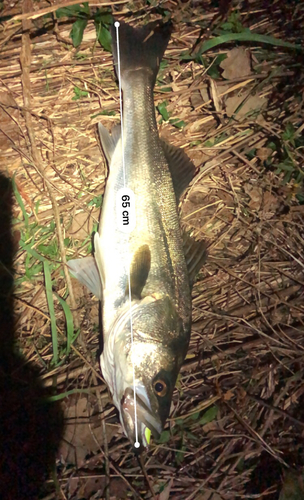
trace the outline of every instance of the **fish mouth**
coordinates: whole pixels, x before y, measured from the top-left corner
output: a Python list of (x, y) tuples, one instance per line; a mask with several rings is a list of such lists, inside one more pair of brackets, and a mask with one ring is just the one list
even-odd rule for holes
[[(146, 390), (142, 387), (135, 387), (136, 395), (136, 409), (135, 407), (134, 388), (128, 387), (125, 391), (121, 401), (121, 414), (123, 426), (126, 434), (137, 450), (140, 451), (144, 448), (148, 448), (150, 441), (151, 433), (154, 439), (158, 439), (162, 431), (162, 424), (160, 420), (153, 415), (147, 395)], [(137, 430), (135, 427), (135, 414), (136, 412)]]

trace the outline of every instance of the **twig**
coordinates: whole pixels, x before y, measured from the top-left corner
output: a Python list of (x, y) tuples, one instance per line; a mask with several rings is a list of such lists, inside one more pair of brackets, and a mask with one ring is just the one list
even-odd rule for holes
[(258, 433), (248, 424), (232, 406), (226, 401), (224, 401), (224, 402), (229, 409), (233, 412), (235, 416), (243, 426), (247, 429), (250, 434), (258, 440), (265, 450), (275, 458), (282, 464), (286, 467), (289, 467), (287, 463), (274, 451)]
[(295, 418), (290, 415), (285, 411), (279, 408), (268, 403), (262, 399), (247, 393), (247, 396), (254, 401), (255, 401), (259, 404), (286, 418), (293, 422), (294, 424), (299, 426), (304, 429), (304, 423)]
[[(64, 2), (55, 4), (50, 7), (45, 8), (35, 12), (33, 10), (25, 12), (21, 15), (16, 15), (8, 22), (13, 23), (17, 21), (32, 19), (34, 20), (45, 15), (53, 12), (60, 8), (62, 8), (78, 4), (80, 0), (69, 0)], [(102, 7), (105, 7), (109, 6), (122, 4), (127, 3), (128, 0), (114, 0), (110, 2), (102, 2)], [(88, 0), (88, 3), (92, 6), (96, 5), (100, 6), (100, 1), (97, 5), (95, 1)], [(31, 7), (32, 9), (32, 4)]]
[(144, 476), (147, 483), (149, 489), (152, 495), (153, 500), (156, 500), (155, 492), (154, 491), (153, 486), (150, 480), (144, 464), (143, 458), (142, 454), (138, 455), (137, 454), (137, 458)]

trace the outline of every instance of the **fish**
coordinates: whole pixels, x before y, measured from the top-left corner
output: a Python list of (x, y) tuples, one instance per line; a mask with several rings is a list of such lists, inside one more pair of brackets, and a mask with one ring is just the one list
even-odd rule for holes
[[(122, 127), (116, 125), (110, 134), (102, 124), (98, 124), (101, 145), (109, 166), (98, 231), (94, 237), (94, 255), (68, 261), (70, 272), (101, 300), (102, 312), (103, 351), (100, 357), (101, 371), (112, 395), (113, 401), (118, 410), (121, 424), (136, 452), (148, 448), (151, 437), (158, 439), (169, 416), (174, 388), (189, 345), (191, 326), (191, 291), (194, 280), (206, 257), (206, 247), (204, 243), (192, 239), (190, 235), (181, 229), (178, 208), (179, 200), (196, 173), (195, 167), (183, 150), (169, 144), (159, 137), (154, 104), (153, 92), (160, 64), (172, 33), (172, 23), (158, 22), (135, 28), (127, 23), (119, 22), (119, 55), (116, 28), (112, 27), (112, 44), (114, 63), (123, 94), (123, 114)], [(133, 227), (127, 230), (122, 226), (129, 223)], [(120, 59), (120, 72), (116, 69)]]

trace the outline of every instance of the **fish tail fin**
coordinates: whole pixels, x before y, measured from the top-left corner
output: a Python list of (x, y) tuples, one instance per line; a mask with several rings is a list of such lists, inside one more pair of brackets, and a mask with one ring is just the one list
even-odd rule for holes
[(132, 74), (139, 71), (148, 75), (152, 87), (154, 86), (160, 63), (169, 41), (172, 29), (172, 22), (163, 23), (158, 21), (139, 28), (134, 28), (128, 24), (121, 22), (118, 28), (113, 25), (111, 29), (113, 54), (116, 70), (118, 66), (117, 41), (117, 30), (118, 32), (118, 37), (120, 57), (120, 72), (122, 89), (132, 78)]

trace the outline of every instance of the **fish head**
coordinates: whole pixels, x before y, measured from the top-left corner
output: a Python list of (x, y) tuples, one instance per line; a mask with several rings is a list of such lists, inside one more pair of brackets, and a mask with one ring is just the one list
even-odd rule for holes
[(133, 386), (129, 385), (125, 390), (122, 398), (119, 410), (121, 422), (125, 433), (136, 450), (140, 452), (150, 444), (151, 434), (155, 440), (159, 438), (170, 411), (172, 395), (174, 388), (176, 378), (162, 370), (155, 374), (153, 369), (153, 375), (152, 379), (148, 374), (138, 374), (138, 370), (136, 370), (135, 384)]
[(132, 314), (132, 335), (130, 335), (131, 325), (130, 321), (125, 322), (117, 336), (113, 349), (114, 360), (111, 387), (115, 404), (119, 411), (120, 420), (126, 435), (137, 450), (141, 451), (149, 445), (151, 433), (156, 440), (160, 435), (170, 411), (172, 396), (178, 373), (187, 350), (189, 338), (184, 332), (182, 321), (168, 296), (160, 298), (153, 296), (144, 299), (138, 303)]

